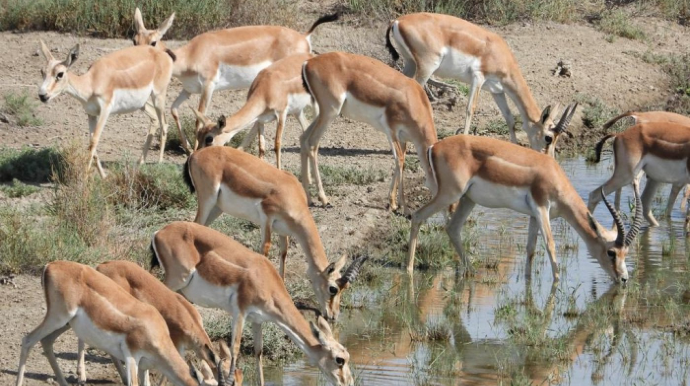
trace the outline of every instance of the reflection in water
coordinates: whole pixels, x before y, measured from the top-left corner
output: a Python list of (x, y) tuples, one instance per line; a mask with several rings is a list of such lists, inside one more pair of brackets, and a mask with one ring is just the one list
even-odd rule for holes
[[(561, 281), (553, 287), (549, 262), (540, 245), (534, 264), (532, 282), (525, 281), (525, 248), (528, 218), (509, 211), (477, 208), (475, 215), (477, 240), (470, 257), (479, 261), (477, 275), (468, 279), (456, 277), (453, 269), (439, 272), (418, 272), (412, 281), (399, 269), (380, 268), (384, 281), (376, 287), (356, 286), (351, 297), (365, 299), (364, 308), (345, 310), (335, 328), (350, 353), (359, 385), (406, 385), (585, 384), (687, 384), (690, 379), (690, 313), (687, 305), (690, 301), (687, 248), (683, 230), (684, 215), (676, 208), (668, 221), (660, 221), (661, 227), (643, 230), (628, 257), (632, 283), (625, 288), (614, 285), (596, 261), (586, 254), (587, 249), (573, 230), (561, 219), (552, 222), (561, 270)], [(610, 176), (610, 161), (589, 167), (582, 159), (564, 160), (562, 165), (582, 198)], [(313, 367), (299, 361), (280, 368), (267, 369), (267, 384), (306, 385), (326, 384)], [(623, 212), (628, 214), (632, 191), (629, 187), (623, 191)], [(594, 216), (608, 222), (611, 218), (601, 204)], [(666, 202), (655, 201), (655, 208), (662, 212)], [(658, 193), (658, 197), (668, 197), (668, 187)]]

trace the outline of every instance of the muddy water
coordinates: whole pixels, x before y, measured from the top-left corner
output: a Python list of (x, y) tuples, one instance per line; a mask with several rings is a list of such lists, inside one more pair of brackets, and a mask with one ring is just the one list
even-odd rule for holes
[[(657, 218), (662, 226), (655, 228), (643, 226), (638, 244), (630, 249), (628, 265), (633, 283), (623, 288), (613, 285), (597, 261), (589, 256), (586, 247), (573, 230), (562, 220), (551, 221), (561, 268), (561, 282), (552, 288), (551, 268), (540, 241), (531, 282), (527, 282), (524, 276), (527, 217), (503, 210), (492, 210), (476, 207), (472, 217), (475, 225), (463, 233), (471, 240), (472, 259), (480, 261), (477, 276), (469, 279), (457, 278), (453, 269), (437, 272), (417, 272), (413, 284), (400, 269), (385, 269), (382, 281), (373, 287), (357, 286), (351, 300), (356, 307), (345, 311), (335, 329), (351, 355), (358, 385), (418, 385), (569, 384), (687, 384), (689, 380), (690, 345), (688, 315), (688, 290), (686, 240), (683, 233), (684, 216), (677, 203), (669, 221)], [(610, 160), (593, 166), (579, 158), (561, 161), (562, 166), (585, 201), (590, 191), (606, 180), (612, 171)], [(293, 385), (326, 384), (316, 369), (302, 360), (282, 367), (266, 369), (267, 383)], [(605, 226), (611, 225), (611, 219), (602, 202), (594, 215)], [(667, 187), (657, 194), (656, 213), (663, 211), (668, 193)], [(623, 212), (627, 213), (632, 191), (627, 187), (623, 193)], [(482, 261), (499, 262), (485, 265)]]

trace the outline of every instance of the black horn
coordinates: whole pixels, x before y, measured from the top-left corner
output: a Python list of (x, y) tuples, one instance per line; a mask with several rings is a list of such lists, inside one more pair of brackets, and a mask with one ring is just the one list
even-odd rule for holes
[(360, 272), (363, 265), (370, 256), (362, 256), (355, 259), (345, 271), (341, 278), (339, 280), (339, 284), (341, 288), (345, 287), (347, 283), (351, 283), (355, 281)]
[(615, 224), (617, 229), (617, 237), (615, 241), (615, 245), (619, 247), (623, 246), (625, 235), (625, 230), (623, 222), (619, 214), (610, 202), (607, 199), (602, 186), (601, 191), (601, 195), (604, 202), (607, 208), (611, 214), (614, 219)]
[(561, 133), (566, 132), (572, 118), (578, 106), (577, 101), (575, 104), (567, 107), (564, 111), (562, 116), (560, 120), (554, 129), (555, 132)]
[(626, 235), (624, 243), (626, 247), (629, 247), (635, 239), (640, 229), (642, 221), (642, 205), (639, 192), (639, 187), (637, 183), (633, 182), (634, 195), (635, 199), (635, 215), (629, 231)]

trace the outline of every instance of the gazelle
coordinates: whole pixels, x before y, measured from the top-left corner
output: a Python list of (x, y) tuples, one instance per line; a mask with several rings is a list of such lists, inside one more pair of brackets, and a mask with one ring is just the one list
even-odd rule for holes
[[(340, 52), (332, 52), (317, 56), (304, 63), (303, 70), (303, 78), (305, 85), (319, 107), (319, 114), (301, 137), (301, 173), (304, 190), (308, 193), (311, 182), (310, 168), (317, 186), (319, 199), (324, 206), (329, 203), (323, 188), (318, 167), (318, 145), (320, 139), (331, 122), (340, 115), (366, 123), (386, 134), (392, 149), (395, 160), (393, 179), (389, 194), (390, 210), (397, 210), (396, 191), (404, 213), (406, 208), (403, 190), (403, 169), (408, 140), (413, 143), (418, 154), (421, 166), (425, 173), (427, 186), (434, 192), (435, 187), (430, 185), (433, 179), (425, 156), (428, 148), (438, 140), (433, 120), (431, 105), (423, 89), (420, 85), (381, 62), (370, 57)], [(311, 205), (311, 198), (308, 194), (308, 200)]]
[(58, 382), (62, 386), (68, 385), (58, 365), (53, 348), (54, 340), (71, 327), (78, 338), (124, 362), (126, 366), (127, 386), (139, 385), (138, 379), (143, 379), (144, 369), (156, 369), (175, 385), (195, 386), (207, 384), (194, 366), (190, 368), (174, 346), (165, 321), (155, 307), (138, 300), (106, 276), (87, 266), (67, 261), (56, 261), (46, 265), (42, 277), (42, 285), (46, 296), (47, 310), (43, 323), (23, 338), (16, 386), (22, 386), (26, 362), (31, 348), (40, 341)]
[(284, 126), (288, 115), (296, 116), (304, 132), (308, 125), (304, 113), (306, 107), (314, 105), (311, 96), (303, 86), (301, 76), (302, 64), (314, 56), (310, 54), (296, 54), (277, 61), (260, 72), (250, 87), (245, 105), (226, 121), (225, 127), (203, 125), (197, 134), (197, 143), (199, 147), (214, 145), (223, 145), (231, 140), (235, 134), (254, 124), (254, 128), (246, 135), (240, 149), (243, 149), (251, 143), (258, 129), (259, 135), (259, 158), (263, 158), (264, 150), (263, 130), (264, 124), (278, 119), (275, 140), (275, 148), (276, 160), (278, 169), (282, 169), (281, 160), (281, 143)]
[[(638, 177), (642, 170), (647, 176), (647, 183), (641, 200), (645, 219), (653, 226), (659, 225), (651, 212), (653, 198), (660, 183), (671, 183), (673, 187), (667, 208), (667, 214), (672, 209), (676, 196), (681, 188), (690, 182), (690, 167), (688, 163), (690, 158), (690, 126), (666, 122), (650, 122), (635, 125), (621, 133), (605, 135), (596, 145), (596, 163), (600, 160), (601, 151), (606, 141), (611, 138), (615, 138), (613, 144), (615, 164), (614, 172), (607, 182), (590, 193), (588, 207), (592, 212), (600, 200), (596, 193), (601, 189), (606, 193), (618, 190)], [(616, 194), (616, 205), (619, 205), (620, 195)]]
[[(629, 111), (615, 117), (603, 125), (604, 130), (608, 129), (619, 120), (626, 117), (632, 117), (635, 124), (654, 122), (664, 122), (675, 123), (685, 126), (690, 127), (690, 118), (679, 114), (665, 111), (659, 111), (639, 112)], [(683, 198), (681, 202), (681, 211), (685, 211), (687, 201), (690, 196), (690, 189), (684, 184), (677, 185), (673, 184), (669, 194), (665, 215), (670, 216), (677, 197), (680, 191), (685, 186), (686, 190)], [(647, 175), (648, 181), (642, 194), (644, 198), (649, 194), (646, 189), (656, 189), (659, 182), (654, 181), (650, 185), (649, 180)], [(618, 210), (620, 206), (621, 189), (616, 190), (615, 206)], [(650, 210), (649, 215), (653, 221), (650, 221), (653, 227), (658, 225)], [(599, 162), (599, 155), (596, 161)]]
[[(466, 269), (471, 269), (470, 262), (463, 249), (461, 229), (476, 204), (492, 208), (508, 208), (530, 216), (527, 247), (527, 275), (531, 275), (531, 266), (537, 242), (537, 233), (540, 232), (544, 240), (551, 263), (554, 282), (559, 280), (558, 264), (550, 224), (550, 218), (562, 217), (571, 225), (584, 241), (590, 253), (614, 280), (624, 282), (629, 280), (625, 260), (629, 247), (638, 233), (641, 220), (641, 209), (636, 209), (635, 219), (627, 236), (619, 215), (607, 201), (607, 205), (616, 223), (617, 231), (614, 242), (607, 231), (596, 222), (554, 158), (510, 143), (490, 138), (459, 135), (441, 140), (429, 150), (429, 162), (434, 173), (438, 189), (432, 200), (412, 215), (407, 271), (412, 275), (417, 237), (421, 224), (432, 215), (459, 200), (459, 207), (452, 216), (447, 226), (447, 232)], [(639, 203), (639, 195), (635, 186), (636, 198)], [(564, 115), (559, 124), (564, 122)]]
[[(183, 89), (172, 104), (171, 112), (180, 133), (183, 146), (189, 151), (188, 144), (181, 127), (178, 111), (179, 106), (193, 94), (201, 94), (198, 111), (205, 114), (210, 107), (212, 94), (217, 90), (248, 88), (259, 72), (278, 60), (294, 54), (306, 54), (311, 52), (311, 35), (320, 24), (338, 20), (338, 13), (320, 17), (305, 34), (281, 26), (247, 26), (207, 32), (197, 36), (173, 52), (177, 59), (173, 68), (173, 75), (181, 81)], [(133, 40), (136, 45), (150, 45), (164, 50), (165, 46), (159, 41), (175, 19), (173, 13), (158, 30), (150, 31), (144, 25), (139, 8), (135, 13), (135, 22), (137, 26), (137, 33)], [(197, 130), (201, 127), (201, 123), (197, 122)]]
[(549, 131), (553, 128), (557, 109), (550, 106), (541, 111), (530, 91), (514, 56), (507, 43), (498, 35), (463, 19), (441, 14), (425, 13), (415, 13), (402, 16), (392, 22), (386, 33), (386, 45), (395, 62), (400, 57), (391, 42), (391, 32), (404, 60), (403, 73), (424, 85), (433, 73), (441, 77), (453, 78), (470, 85), (464, 130), (464, 135), (468, 133), (480, 90), (484, 89), (491, 93), (509, 127), (511, 142), (517, 143), (514, 127), (515, 121), (508, 105), (506, 95), (516, 104), (522, 118), (523, 129), (527, 134), (531, 148), (540, 151), (545, 148), (552, 135)]
[[(41, 101), (45, 103), (65, 92), (77, 99), (83, 106), (88, 116), (90, 136), (88, 169), (95, 158), (100, 176), (106, 177), (96, 151), (100, 136), (109, 116), (113, 114), (126, 113), (146, 108), (146, 103), (151, 97), (161, 132), (159, 162), (162, 162), (167, 134), (167, 127), (164, 114), (167, 88), (171, 78), (174, 56), (170, 51), (163, 51), (148, 47), (132, 47), (120, 50), (102, 57), (92, 64), (84, 75), (70, 74), (69, 69), (79, 56), (79, 45), (74, 46), (63, 61), (56, 60), (41, 39), (40, 45), (41, 51), (47, 62), (46, 66), (41, 70), (43, 78), (38, 94)], [(144, 163), (156, 127), (152, 123), (138, 163)]]
[[(174, 293), (152, 275), (135, 263), (127, 261), (111, 261), (97, 265), (96, 270), (112, 280), (138, 300), (156, 307), (167, 324), (173, 344), (182, 357), (187, 349), (191, 349), (203, 360), (201, 369), (206, 383), (216, 382), (211, 367), (215, 368), (219, 360), (212, 347), (212, 343), (204, 329), (201, 316), (194, 306), (181, 295)], [(80, 338), (78, 358), (79, 362), (78, 369), (80, 383), (86, 383), (84, 364), (84, 344)], [(114, 361), (119, 370), (119, 361)], [(127, 382), (125, 377), (122, 382)]]
[[(288, 172), (279, 170), (254, 156), (239, 150), (223, 146), (213, 146), (194, 152), (188, 159), (184, 167), (185, 179), (192, 192), (196, 191), (198, 207), (194, 222), (198, 224), (209, 225), (223, 212), (258, 224), (261, 230), (262, 252), (267, 257), (271, 243), (271, 233), (275, 230), (279, 235), (280, 257), (280, 276), (285, 278), (285, 263), (290, 236), (296, 238), (306, 256), (308, 267), (307, 273), (323, 313), (330, 319), (334, 320), (338, 317), (340, 300), (343, 291), (349, 287), (350, 283), (342, 278), (340, 272), (346, 262), (347, 256), (329, 264), (317, 227), (308, 208), (305, 194), (298, 180)], [(217, 126), (206, 118), (199, 115), (206, 127)], [(222, 127), (222, 121), (216, 125)]]
[[(275, 268), (267, 258), (251, 251), (236, 241), (216, 231), (199, 224), (186, 222), (173, 222), (155, 233), (152, 240), (153, 251), (152, 266), (160, 264), (165, 272), (164, 284), (173, 290), (181, 293), (192, 302), (203, 306), (223, 309), (232, 315), (231, 361), (230, 374), (234, 372), (238, 358), (243, 326), (246, 320), (251, 321), (254, 337), (254, 350), (259, 383), (263, 386), (262, 357), (262, 322), (273, 322), (287, 334), (290, 339), (306, 353), (310, 360), (318, 366), (333, 385), (353, 385), (354, 381), (349, 366), (350, 357), (346, 349), (334, 338), (327, 321), (319, 316), (316, 324), (308, 323), (293, 302)], [(359, 265), (352, 265), (343, 276), (343, 281), (354, 281), (359, 272)]]

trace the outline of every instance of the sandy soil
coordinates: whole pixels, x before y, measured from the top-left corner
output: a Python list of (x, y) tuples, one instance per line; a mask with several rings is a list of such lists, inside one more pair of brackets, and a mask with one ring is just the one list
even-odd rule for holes
[[(643, 53), (649, 49), (658, 54), (689, 51), (690, 45), (687, 28), (657, 20), (644, 22), (643, 27), (650, 37), (646, 43), (619, 38), (612, 43), (605, 42), (603, 34), (585, 25), (533, 24), (517, 24), (495, 30), (504, 36), (513, 49), (526, 79), (540, 106), (557, 101), (568, 104), (578, 94), (599, 97), (607, 104), (624, 110), (663, 105), (669, 94), (666, 76), (659, 66), (645, 63), (631, 52)], [(64, 56), (73, 44), (81, 43), (81, 55), (73, 69), (82, 74), (96, 58), (131, 44), (128, 40), (94, 39), (54, 33), (0, 33), (0, 45), (4, 54), (0, 56), (0, 93), (26, 91), (36, 95), (43, 59), (38, 52), (38, 40), (42, 38), (58, 57)], [(331, 259), (350, 247), (365, 244), (369, 236), (392, 216), (386, 209), (388, 180), (365, 187), (350, 186), (338, 189), (339, 195), (332, 197), (333, 209), (314, 207), (313, 212)], [(18, 276), (12, 285), (0, 285), (0, 310), (3, 332), (0, 338), (0, 384), (11, 384), (15, 381), (21, 338), (39, 323), (46, 309), (38, 277)], [(37, 112), (45, 122), (41, 127), (23, 128), (0, 122), (0, 146), (19, 148), (23, 146), (42, 147), (77, 141), (86, 147), (88, 134), (85, 114), (76, 100), (64, 95), (47, 105), (41, 104)], [(385, 136), (360, 123), (340, 118), (326, 132), (321, 143), (320, 163), (389, 170), (392, 166), (392, 157)], [(342, 50), (366, 54), (387, 61), (388, 55), (383, 45), (385, 25), (355, 27), (347, 23), (321, 25), (313, 40), (313, 47), (320, 52)], [(142, 112), (111, 117), (102, 135), (99, 150), (102, 160), (111, 161), (139, 157), (149, 122)], [(296, 121), (289, 120), (283, 141), (284, 162), (288, 170), (299, 170), (298, 138), (301, 131)], [(435, 107), (435, 119), (438, 131), (454, 131), (463, 125), (465, 98), (461, 97), (453, 112), (442, 106)], [(114, 369), (101, 355), (90, 355), (87, 369), (90, 384), (118, 382)], [(26, 385), (44, 384), (52, 373), (39, 347), (35, 347), (29, 360)], [(211, 115), (232, 114), (244, 101), (245, 95), (243, 91), (214, 93)], [(76, 339), (68, 332), (56, 345), (63, 371), (74, 378), (76, 365)], [(482, 93), (475, 121), (481, 127), (491, 120), (500, 119), (500, 114), (489, 95)], [(422, 176), (420, 171), (412, 177), (407, 173), (407, 197), (416, 208), (427, 199), (427, 193), (419, 187)], [(572, 63), (572, 78), (553, 77), (551, 71), (560, 59)], [(581, 120), (576, 117), (571, 128), (577, 138), (569, 144), (580, 142)], [(168, 103), (172, 102), (181, 88), (175, 79), (168, 95)], [(288, 275), (301, 274), (303, 267), (297, 263), (288, 266)], [(183, 156), (169, 153), (165, 162), (183, 163)], [(268, 125), (268, 140), (272, 140), (273, 128)], [(174, 41), (168, 44), (174, 48), (185, 42)], [(149, 162), (154, 161), (154, 152), (149, 153)], [(191, 116), (186, 106), (182, 113)], [(192, 97), (192, 103), (198, 103), (198, 97)], [(524, 133), (519, 132), (524, 143)]]

